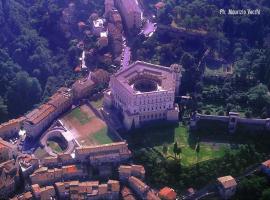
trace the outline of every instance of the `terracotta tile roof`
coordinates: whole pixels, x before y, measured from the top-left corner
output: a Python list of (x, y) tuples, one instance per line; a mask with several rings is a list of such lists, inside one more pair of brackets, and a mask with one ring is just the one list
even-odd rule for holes
[(70, 89), (63, 87), (59, 89), (54, 95), (50, 97), (48, 102), (46, 103), (49, 104), (57, 108), (58, 108), (60, 104), (61, 105), (70, 100), (71, 100), (71, 96)]
[(31, 192), (27, 192), (23, 195), (24, 199), (29, 200), (27, 199), (32, 199), (33, 197), (32, 193)]
[(119, 173), (122, 173), (131, 174), (131, 166), (124, 165), (120, 165), (119, 169)]
[(46, 118), (56, 110), (59, 106), (68, 101), (71, 100), (71, 96), (70, 89), (63, 87), (62, 87), (52, 96), (50, 97), (48, 102), (40, 106), (29, 113), (25, 115), (26, 121), (27, 121), (32, 124), (37, 124)]
[(40, 167), (40, 168), (36, 170), (33, 174), (44, 173), (48, 171), (48, 168), (46, 167)]
[(234, 187), (238, 184), (237, 183), (233, 177), (231, 176), (223, 176), (225, 177), (221, 177), (217, 179), (219, 183), (224, 187), (222, 188), (228, 189), (226, 188)]
[(129, 176), (129, 181), (130, 185), (131, 185), (141, 192), (142, 194), (146, 192), (149, 188), (149, 186), (147, 185), (139, 179), (133, 176), (131, 176), (130, 178)]
[(100, 184), (98, 187), (98, 194), (103, 195), (101, 194), (106, 194), (108, 191), (108, 185), (106, 184)]
[(41, 191), (41, 189), (39, 185), (37, 184), (35, 184), (30, 187), (32, 187), (32, 191), (36, 194), (39, 194)]
[(119, 181), (113, 180), (109, 180), (107, 184), (109, 185), (107, 186), (110, 186), (111, 191), (114, 192), (119, 192), (120, 190), (120, 186)]
[(154, 192), (150, 191), (148, 191), (146, 197), (147, 200), (159, 200), (161, 199), (157, 196), (156, 195)]
[(68, 165), (70, 166), (65, 166), (61, 169), (63, 169), (63, 172), (68, 173), (76, 173), (78, 171), (78, 167), (75, 165)]
[(140, 165), (133, 165), (131, 166), (132, 170), (132, 171), (137, 172), (143, 174), (145, 174), (145, 171), (144, 166)]
[(16, 146), (4, 140), (0, 137), (0, 147), (5, 147), (11, 149), (15, 149), (16, 147)]
[(160, 197), (165, 200), (174, 200), (176, 199), (176, 195), (177, 195), (175, 191), (172, 189), (168, 187), (165, 187), (159, 191), (159, 197)]
[(25, 117), (21, 117), (19, 118), (10, 120), (7, 122), (0, 124), (0, 129), (5, 128), (10, 128), (11, 127), (20, 125), (20, 123), (22, 123), (25, 119)]
[(165, 5), (165, 3), (163, 2), (159, 2), (155, 4), (155, 8), (158, 9), (162, 9)]
[(270, 168), (270, 160), (268, 160), (264, 162), (263, 161), (262, 165), (268, 168)]
[(39, 107), (40, 108), (35, 109), (26, 115), (27, 121), (31, 123), (32, 124), (37, 124), (46, 118), (52, 113), (56, 110), (54, 106), (46, 104), (44, 104)]
[(136, 199), (133, 192), (127, 187), (124, 187), (121, 191), (121, 193), (123, 200), (136, 200)]

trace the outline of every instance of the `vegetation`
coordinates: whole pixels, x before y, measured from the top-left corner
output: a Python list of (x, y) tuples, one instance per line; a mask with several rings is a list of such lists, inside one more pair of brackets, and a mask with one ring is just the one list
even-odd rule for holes
[(109, 136), (108, 130), (107, 128), (103, 128), (92, 136), (90, 137), (92, 138), (97, 142), (100, 144), (109, 144), (113, 142), (113, 141)]
[(58, 142), (50, 140), (51, 141), (47, 141), (47, 145), (51, 148), (53, 152), (58, 153), (63, 153), (63, 149), (61, 147)]
[[(178, 157), (180, 161), (183, 166), (191, 166), (203, 161), (209, 160), (222, 157), (224, 156), (226, 148), (224, 145), (216, 145), (206, 144), (204, 143), (200, 144), (200, 150), (197, 154), (196, 150), (197, 144), (196, 145), (196, 140), (193, 135), (189, 135), (187, 128), (188, 127), (182, 126), (178, 126), (180, 127), (175, 128), (174, 141), (171, 143), (166, 143), (167, 149), (167, 153), (163, 155), (169, 159), (176, 158)], [(163, 145), (157, 146), (154, 148), (156, 149), (162, 153), (163, 153), (163, 149), (162, 151)], [(146, 137), (154, 137), (155, 133), (153, 130), (152, 133), (148, 136)], [(161, 131), (166, 132), (166, 129)]]
[(250, 200), (259, 199), (263, 200), (265, 199), (269, 199), (270, 195), (269, 190), (269, 182), (265, 175), (257, 174), (243, 179), (239, 184), (237, 190), (237, 192), (233, 199), (238, 200)]
[(34, 155), (39, 159), (44, 159), (42, 158), (46, 157), (50, 155), (46, 152), (44, 148), (39, 147), (35, 150)]
[(71, 113), (67, 116), (73, 118), (74, 118), (79, 121), (81, 125), (87, 124), (91, 119), (86, 113), (81, 110), (82, 109), (78, 107), (78, 108), (75, 109), (71, 111)]
[(103, 98), (103, 97), (96, 100), (92, 100), (91, 103), (96, 109), (98, 109), (102, 107), (103, 103)]
[(187, 167), (182, 165), (178, 160), (170, 159), (165, 159), (159, 152), (152, 148), (142, 148), (134, 150), (134, 158), (136, 162), (144, 165), (148, 174), (146, 178), (147, 182), (153, 186), (159, 188), (163, 187), (166, 185), (174, 188), (181, 193), (185, 189), (191, 187), (198, 189), (206, 185), (215, 181), (217, 177), (224, 176), (229, 174), (235, 177), (237, 177), (244, 173), (248, 167), (265, 159), (267, 155), (257, 152), (254, 146), (246, 145), (242, 145), (233, 151), (226, 151), (223, 157), (212, 160), (197, 163), (196, 165)]
[[(222, 108), (219, 110), (226, 114), (230, 111), (239, 111), (247, 114), (251, 117), (269, 117), (269, 87), (270, 73), (269, 69), (270, 61), (269, 24), (270, 11), (269, 4), (267, 0), (258, 1), (254, 0), (246, 1), (234, 1), (220, 0), (216, 1), (198, 0), (165, 0), (165, 8), (157, 10), (154, 6), (159, 1), (155, 0), (150, 0), (148, 8), (157, 15), (158, 29), (156, 34), (142, 42), (134, 41), (133, 53), (137, 59), (147, 59), (148, 61), (168, 66), (174, 63), (179, 63), (184, 66), (181, 91), (184, 95), (188, 93), (193, 97), (194, 101), (191, 106), (191, 110), (201, 110), (207, 105), (212, 105)], [(260, 15), (242, 15), (238, 16), (226, 15), (220, 15), (219, 11), (221, 8), (226, 10), (227, 8), (236, 9), (258, 8), (262, 11)], [(207, 37), (203, 38), (199, 37), (181, 37), (172, 31), (175, 27), (177, 28), (182, 27), (187, 28), (187, 33), (193, 29), (207, 32)], [(207, 49), (210, 50), (207, 59), (201, 60)], [(223, 72), (230, 67), (230, 73)], [(259, 104), (254, 104), (255, 100), (259, 100)], [(202, 61), (201, 65), (198, 64)]]
[(92, 6), (84, 6), (83, 1), (76, 1), (75, 6), (75, 10), (80, 10), (80, 12), (70, 12), (72, 20), (70, 27), (65, 24), (63, 18), (62, 11), (69, 7), (69, 1), (54, 1), (42, 0), (38, 1), (20, 0), (0, 1), (0, 24), (1, 28), (0, 39), (0, 70), (1, 74), (0, 81), (0, 123), (23, 114), (31, 109), (37, 104), (45, 100), (61, 86), (69, 86), (78, 75), (74, 74), (73, 69), (77, 66), (79, 51), (76, 46), (78, 42), (76, 39), (79, 38), (77, 23), (80, 20), (87, 20), (90, 12), (102, 12), (104, 1), (92, 1), (88, 2)]

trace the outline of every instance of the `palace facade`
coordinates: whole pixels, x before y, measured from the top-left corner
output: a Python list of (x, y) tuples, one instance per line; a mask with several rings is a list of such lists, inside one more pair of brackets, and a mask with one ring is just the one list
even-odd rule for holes
[(181, 65), (173, 65), (169, 68), (162, 66), (139, 61), (137, 61), (129, 66), (121, 69), (115, 74), (111, 76), (110, 84), (110, 88), (105, 95), (105, 106), (114, 107), (121, 111), (123, 117), (123, 121), (126, 129), (136, 128), (147, 122), (160, 120), (177, 121), (178, 119), (179, 110), (178, 106), (174, 103), (175, 97), (179, 90), (181, 79)]

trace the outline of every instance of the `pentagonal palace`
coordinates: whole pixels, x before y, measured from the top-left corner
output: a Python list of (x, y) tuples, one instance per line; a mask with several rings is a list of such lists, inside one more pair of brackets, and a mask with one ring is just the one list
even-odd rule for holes
[(129, 66), (121, 69), (111, 77), (110, 84), (110, 90), (108, 90), (105, 96), (105, 104), (108, 106), (112, 106), (120, 110), (123, 116), (123, 122), (127, 130), (134, 126), (135, 128), (139, 127), (143, 124), (154, 121), (161, 120), (175, 121), (178, 120), (179, 109), (175, 102), (175, 95), (178, 95), (181, 79), (181, 66), (174, 64), (169, 68), (140, 61), (137, 61)]

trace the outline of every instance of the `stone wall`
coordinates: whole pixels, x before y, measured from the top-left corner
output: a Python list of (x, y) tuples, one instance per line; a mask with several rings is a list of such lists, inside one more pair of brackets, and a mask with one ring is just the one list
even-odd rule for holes
[(239, 113), (232, 113), (232, 112), (227, 116), (206, 115), (195, 113), (195, 114), (191, 116), (190, 122), (190, 126), (191, 130), (195, 130), (201, 126), (199, 125), (203, 125), (208, 123), (211, 125), (212, 121), (213, 122), (219, 123), (221, 128), (224, 128), (224, 124), (230, 134), (239, 131), (246, 131), (250, 132), (263, 131), (270, 131), (270, 119), (245, 118), (239, 116)]

